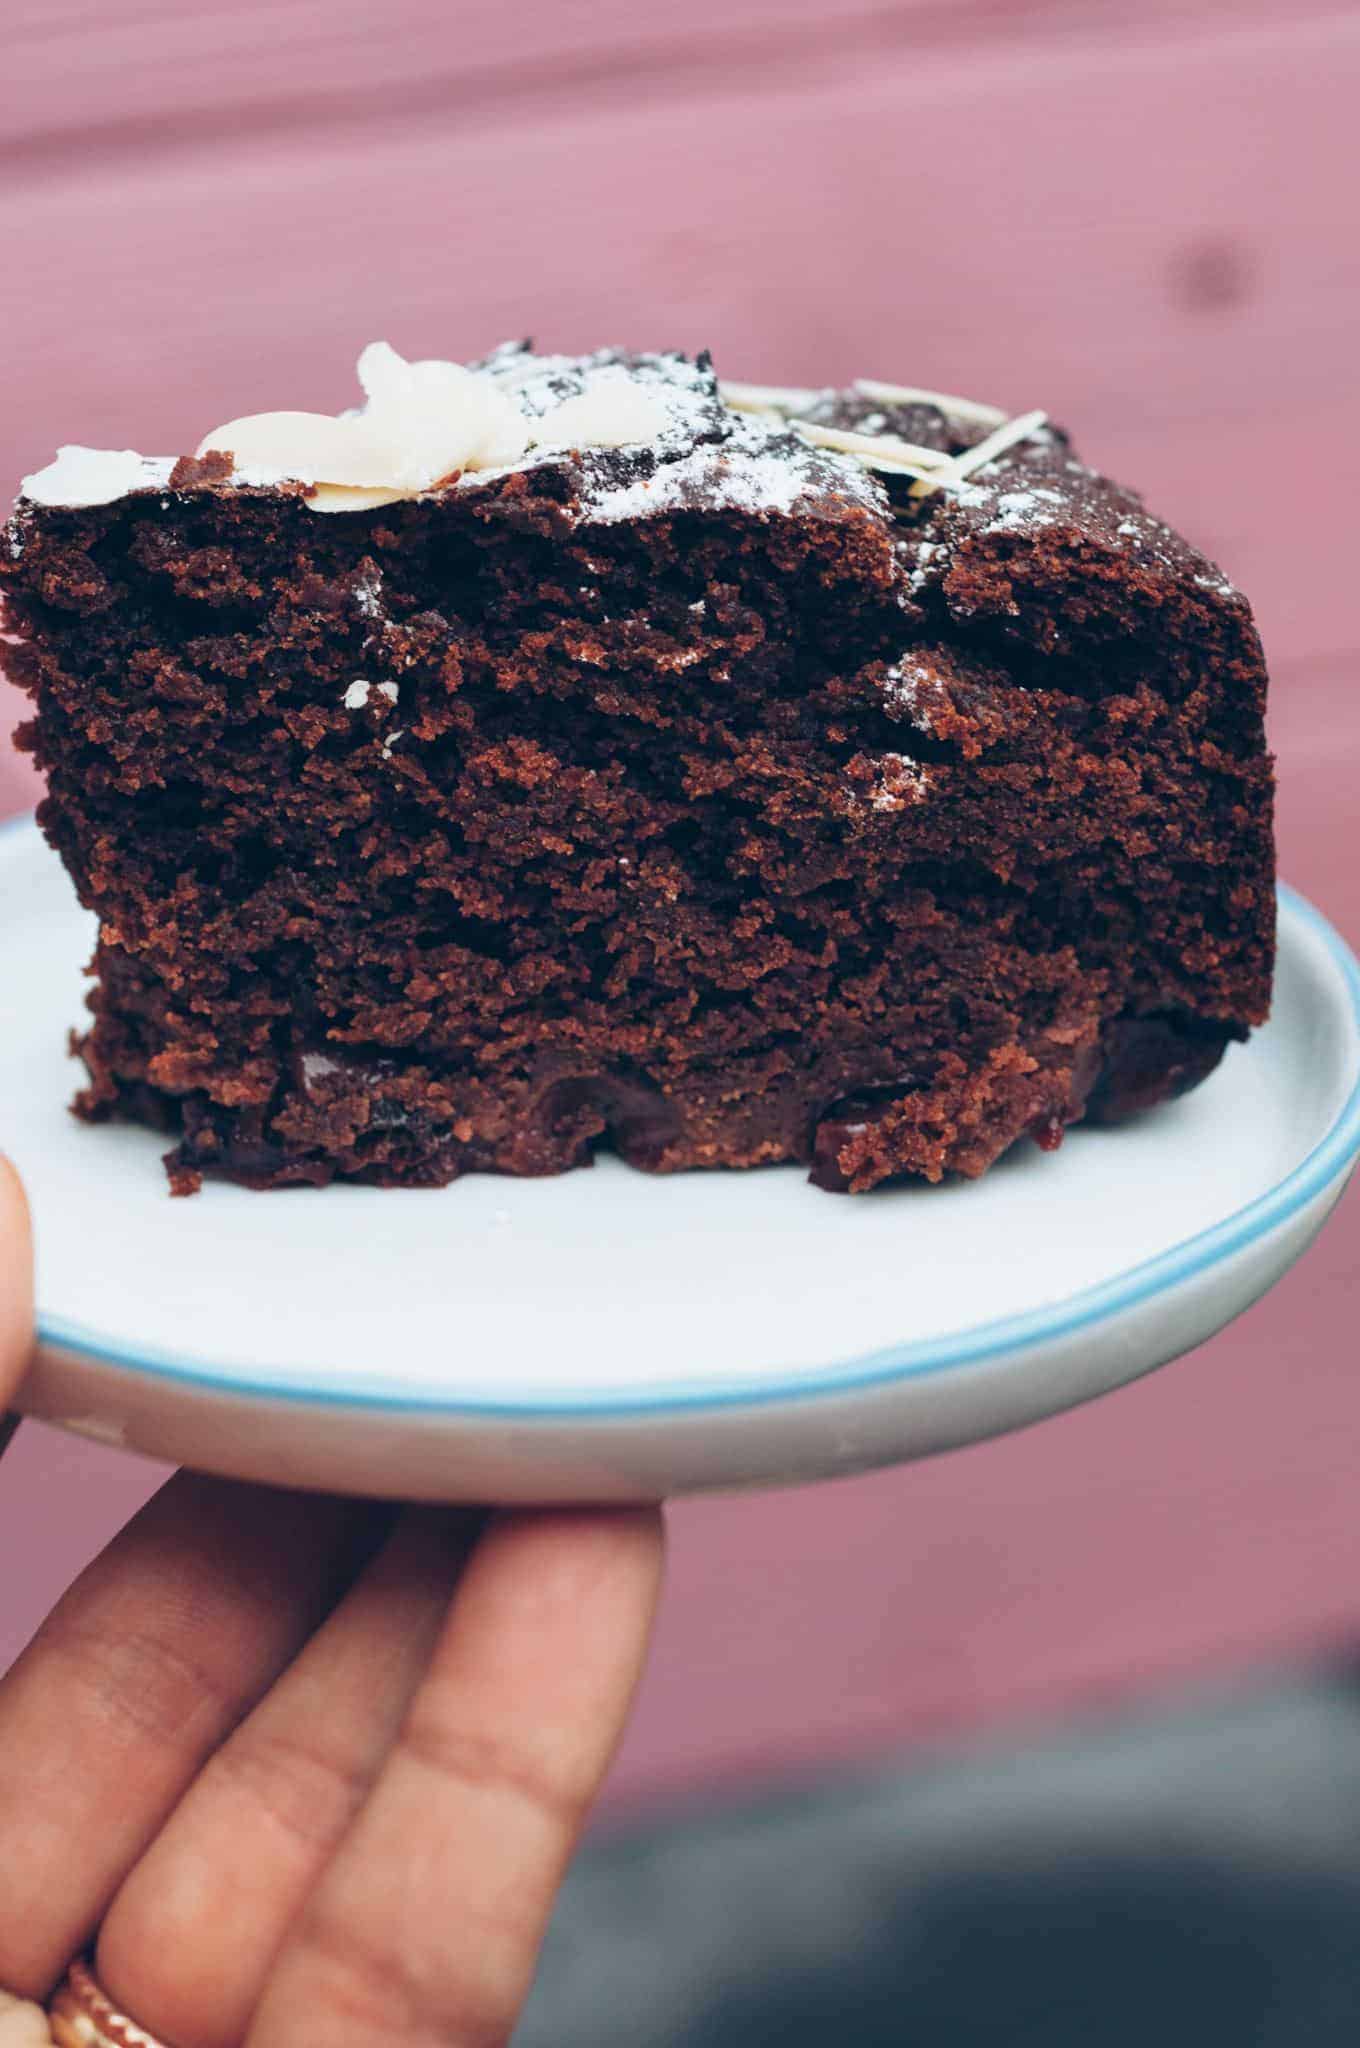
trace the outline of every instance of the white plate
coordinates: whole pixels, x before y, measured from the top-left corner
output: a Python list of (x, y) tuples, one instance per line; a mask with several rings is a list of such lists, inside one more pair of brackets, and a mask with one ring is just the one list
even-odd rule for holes
[(79, 1073), (63, 1050), (93, 932), (56, 861), (27, 820), (0, 834), (0, 1137), (27, 1179), (37, 1224), (41, 1353), (22, 1397), (25, 1410), (102, 1439), (231, 1475), (405, 1497), (523, 1499), (614, 1498), (822, 1477), (914, 1457), (1021, 1425), (1121, 1384), (1203, 1341), (1268, 1288), (1307, 1246), (1338, 1196), (1360, 1148), (1360, 970), (1339, 937), (1303, 899), (1282, 891), (1280, 964), (1274, 1020), (1191, 1096), (1118, 1131), (1075, 1130), (1056, 1156), (1024, 1144), (980, 1182), (836, 1198), (811, 1188), (797, 1168), (648, 1178), (610, 1160), (559, 1179), (522, 1182), (476, 1175), (439, 1192), (336, 1187), (260, 1194), (219, 1184), (186, 1201), (168, 1198), (157, 1135), (129, 1127), (84, 1128), (65, 1111)]

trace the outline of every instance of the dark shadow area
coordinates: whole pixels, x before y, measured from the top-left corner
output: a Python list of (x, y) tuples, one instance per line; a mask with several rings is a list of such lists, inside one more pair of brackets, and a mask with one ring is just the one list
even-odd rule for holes
[(1063, 1734), (1013, 1751), (989, 1750), (666, 1822), (595, 1844), (582, 1858), (563, 1898), (519, 2048), (909, 2048), (1353, 2048), (1360, 2039), (1360, 1680), (1354, 1672), (1281, 1682)]

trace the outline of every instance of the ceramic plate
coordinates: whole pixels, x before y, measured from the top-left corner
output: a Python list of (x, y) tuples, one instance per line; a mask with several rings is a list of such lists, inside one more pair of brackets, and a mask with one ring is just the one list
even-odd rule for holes
[(110, 1442), (236, 1476), (405, 1497), (518, 1500), (629, 1497), (829, 1476), (914, 1457), (1018, 1426), (1112, 1388), (1199, 1344), (1268, 1288), (1305, 1249), (1339, 1195), (1360, 1147), (1360, 969), (1330, 925), (1296, 894), (1281, 892), (1281, 957), (1274, 1020), (1198, 1091), (1120, 1131), (1074, 1130), (1056, 1156), (1022, 1144), (982, 1181), (835, 1198), (811, 1188), (797, 1168), (650, 1178), (610, 1160), (560, 1179), (518, 1182), (476, 1175), (439, 1192), (336, 1187), (262, 1194), (216, 1184), (188, 1201), (168, 1197), (158, 1136), (128, 1127), (83, 1128), (65, 1111), (79, 1074), (64, 1050), (93, 933), (56, 861), (27, 821), (0, 833), (0, 1137), (28, 1181), (37, 1228), (41, 1352), (22, 1399), (26, 1411)]

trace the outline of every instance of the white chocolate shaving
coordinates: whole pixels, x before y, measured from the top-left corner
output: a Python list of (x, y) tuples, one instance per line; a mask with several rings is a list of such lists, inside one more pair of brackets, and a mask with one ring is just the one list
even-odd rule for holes
[(930, 479), (947, 477), (953, 459), (947, 450), (932, 449), (891, 435), (876, 436), (829, 427), (799, 419), (789, 422), (801, 436), (811, 444), (858, 456), (868, 467)]
[(1047, 424), (1047, 415), (1044, 411), (1034, 410), (1007, 420), (984, 439), (965, 451), (953, 461), (953, 475), (959, 482)]
[(872, 434), (827, 426), (802, 417), (819, 394), (803, 389), (722, 381), (718, 389), (728, 408), (786, 422), (810, 444), (854, 456), (871, 470), (913, 477), (912, 496), (919, 497), (936, 490), (954, 490), (968, 475), (1034, 431), (1047, 419), (1043, 413), (1027, 413), (1012, 421), (996, 406), (927, 389), (858, 378), (853, 387), (858, 395), (880, 405), (929, 404), (959, 420), (990, 428), (986, 438), (961, 456), (909, 442), (894, 434)]
[(719, 392), (723, 401), (730, 409), (783, 418), (805, 412), (817, 397), (817, 392), (804, 388), (772, 386), (723, 380), (719, 385)]
[(936, 488), (958, 488), (971, 475), (1043, 427), (1047, 421), (1047, 413), (1036, 409), (1009, 420), (951, 461), (948, 468), (911, 486), (911, 496), (926, 496)]
[(854, 388), (859, 395), (881, 404), (925, 404), (933, 406), (957, 418), (990, 427), (1001, 424), (1007, 417), (1003, 409), (979, 401), (938, 392), (922, 387), (913, 387), (868, 379), (855, 379)]

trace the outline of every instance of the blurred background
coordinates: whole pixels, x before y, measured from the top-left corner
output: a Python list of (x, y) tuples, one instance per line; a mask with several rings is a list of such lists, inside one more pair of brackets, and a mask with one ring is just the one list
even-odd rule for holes
[[(564, 350), (610, 342), (712, 349), (727, 376), (814, 384), (870, 374), (1053, 411), (1091, 461), (1138, 485), (1252, 596), (1272, 662), (1283, 872), (1360, 942), (1360, 726), (1352, 500), (1360, 439), (1359, 14), (1321, 0), (694, 0), (682, 10), (626, 0), (9, 0), (0, 109), (0, 273), (4, 298), (0, 474), (15, 482), (66, 440), (176, 453), (217, 419), (285, 405), (332, 410), (351, 402), (356, 351), (380, 335), (408, 355), (470, 356), (510, 334)], [(1194, 1358), (1085, 1412), (925, 1466), (803, 1492), (681, 1505), (658, 1649), (595, 1851), (567, 1900), (529, 2036), (563, 2042), (882, 2040), (1121, 2042), (1157, 2019), (1161, 2041), (1353, 2041), (1360, 1981), (1341, 1961), (1360, 1923), (1360, 1713), (1346, 1669), (1360, 1630), (1359, 1206), (1352, 1200), (1283, 1286)], [(155, 1470), (32, 1428), (22, 1434), (0, 1490), (0, 1668), (70, 1576), (159, 1480)], [(1121, 1995), (1102, 2023), (1052, 1989), (1071, 1949)], [(34, 803), (35, 780), (3, 743), (19, 701), (0, 681), (0, 815)], [(1187, 1991), (1145, 2014), (1148, 1984), (1188, 1984), (1203, 1969), (1209, 2025)], [(731, 1974), (732, 1915), (749, 1920), (745, 1974)], [(783, 2008), (771, 2001), (770, 1971), (802, 1987)], [(1281, 1898), (1253, 1889), (1264, 1853)]]

